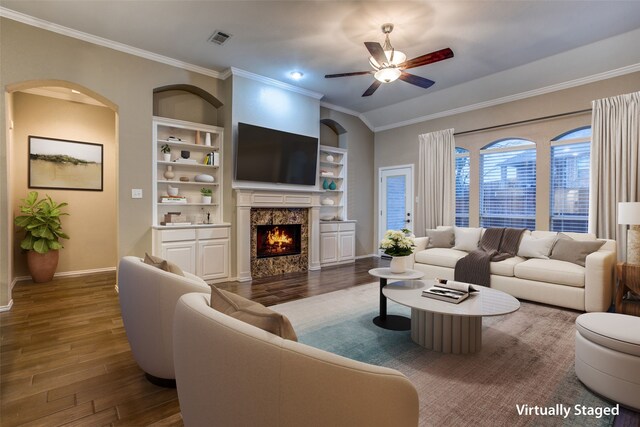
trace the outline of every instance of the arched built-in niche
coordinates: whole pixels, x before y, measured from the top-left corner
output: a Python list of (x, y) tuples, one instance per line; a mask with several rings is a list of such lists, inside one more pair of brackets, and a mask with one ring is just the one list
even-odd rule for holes
[(326, 118), (320, 120), (321, 124), (325, 126), (320, 126), (320, 141), (321, 145), (331, 146), (346, 149), (347, 147), (347, 137), (346, 139), (347, 130), (335, 120)]
[[(8, 202), (6, 218), (10, 220), (17, 214), (18, 206), (30, 191), (38, 191), (40, 196), (49, 195), (56, 201), (69, 203), (65, 209), (70, 215), (62, 218), (63, 229), (72, 239), (62, 241), (64, 247), (60, 254), (58, 273), (98, 271), (116, 268), (118, 245), (117, 203), (118, 197), (117, 181), (118, 171), (118, 108), (116, 104), (88, 88), (68, 81), (52, 80), (39, 80), (7, 85), (7, 117), (13, 123), (8, 133), (7, 148), (8, 166), (6, 170)], [(60, 188), (29, 188), (28, 176), (29, 166), (29, 136), (38, 136), (43, 138), (101, 144), (103, 153), (102, 176), (103, 183), (102, 191), (89, 191)], [(9, 237), (8, 248), (12, 256), (8, 266), (12, 279), (28, 276), (25, 257), (19, 247), (23, 232), (14, 232), (13, 227)]]
[(176, 119), (217, 126), (223, 126), (219, 112), (219, 108), (223, 107), (223, 103), (213, 95), (206, 91), (196, 86), (184, 84), (174, 84), (153, 89), (153, 115), (156, 116)]

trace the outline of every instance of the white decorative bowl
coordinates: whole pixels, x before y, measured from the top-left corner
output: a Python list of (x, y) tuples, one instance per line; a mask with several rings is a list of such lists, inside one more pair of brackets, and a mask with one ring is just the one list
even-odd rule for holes
[(199, 182), (203, 182), (210, 183), (214, 182), (214, 177), (210, 175), (206, 174), (200, 174), (196, 176), (195, 175), (194, 181)]

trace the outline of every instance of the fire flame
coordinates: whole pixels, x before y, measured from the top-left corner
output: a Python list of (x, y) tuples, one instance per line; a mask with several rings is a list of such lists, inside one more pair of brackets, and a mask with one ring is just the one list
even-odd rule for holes
[(280, 248), (284, 245), (292, 243), (293, 239), (287, 235), (283, 230), (282, 232), (276, 227), (271, 231), (267, 231), (267, 243), (270, 245), (275, 245)]

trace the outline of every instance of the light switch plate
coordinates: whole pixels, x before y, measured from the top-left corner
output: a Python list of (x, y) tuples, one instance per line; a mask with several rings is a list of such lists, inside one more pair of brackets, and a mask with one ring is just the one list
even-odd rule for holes
[(141, 189), (132, 189), (131, 192), (131, 197), (134, 199), (142, 199), (143, 197), (143, 190)]

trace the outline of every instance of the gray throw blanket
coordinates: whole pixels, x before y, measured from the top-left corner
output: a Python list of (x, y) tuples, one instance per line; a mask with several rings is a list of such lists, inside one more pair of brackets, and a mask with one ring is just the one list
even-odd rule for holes
[(455, 266), (454, 277), (456, 281), (471, 283), (487, 287), (490, 287), (490, 261), (498, 262), (516, 255), (521, 237), (525, 229), (503, 228), (490, 228), (485, 230), (479, 244), (479, 249), (473, 251), (458, 261)]

